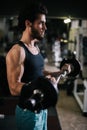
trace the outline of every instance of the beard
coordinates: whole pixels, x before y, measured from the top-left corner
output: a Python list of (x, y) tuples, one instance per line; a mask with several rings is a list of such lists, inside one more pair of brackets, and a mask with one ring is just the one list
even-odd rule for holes
[(44, 36), (40, 36), (42, 35), (38, 32), (37, 28), (36, 30), (33, 26), (31, 27), (32, 37), (33, 39), (42, 40), (43, 40)]

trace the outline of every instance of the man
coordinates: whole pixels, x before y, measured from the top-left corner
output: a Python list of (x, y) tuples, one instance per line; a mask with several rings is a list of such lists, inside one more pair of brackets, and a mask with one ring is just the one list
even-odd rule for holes
[[(19, 40), (10, 50), (7, 54), (6, 59), (7, 71), (7, 75), (9, 86), (10, 91), (12, 95), (17, 96), (19, 96), (22, 88), (26, 83), (30, 82), (35, 79), (39, 77), (39, 76), (43, 76), (45, 74), (49, 74), (49, 73), (44, 71), (44, 62), (43, 58), (40, 53), (40, 51), (36, 43), (37, 42), (43, 38), (44, 38), (45, 30), (47, 29), (46, 24), (46, 19), (47, 11), (46, 7), (41, 4), (35, 4), (33, 3), (27, 7), (19, 14), (18, 21), (19, 30), (21, 33), (22, 34), (20, 39)], [(28, 110), (24, 110), (18, 105), (17, 105), (15, 113), (16, 117), (17, 125), (18, 130), (47, 130), (47, 110), (41, 110), (40, 113), (38, 113), (36, 114)], [(56, 82), (55, 78), (50, 76), (50, 79), (55, 82)], [(54, 72), (57, 73), (59, 72)]]

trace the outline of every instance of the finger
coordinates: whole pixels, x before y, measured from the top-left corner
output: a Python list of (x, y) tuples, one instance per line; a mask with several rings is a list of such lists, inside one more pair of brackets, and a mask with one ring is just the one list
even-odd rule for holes
[(51, 77), (51, 81), (54, 83), (56, 83), (57, 82), (55, 78), (56, 77)]
[(47, 75), (46, 78), (50, 79), (51, 77), (51, 75)]

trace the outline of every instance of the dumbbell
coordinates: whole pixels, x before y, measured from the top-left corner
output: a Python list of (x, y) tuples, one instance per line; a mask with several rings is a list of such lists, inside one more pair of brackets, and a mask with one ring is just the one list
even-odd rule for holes
[(46, 109), (52, 106), (53, 108), (57, 102), (58, 98), (58, 91), (57, 84), (52, 85), (54, 84), (47, 78), (43, 76), (41, 76), (39, 77), (35, 80), (33, 80), (33, 81), (29, 83), (24, 85), (22, 88), (21, 93), (19, 99), (19, 106), (24, 109), (28, 109), (32, 111), (33, 112), (39, 113), (41, 111), (39, 110)]
[(66, 74), (67, 76), (72, 77), (77, 77), (75, 76), (79, 75), (81, 69), (80, 64), (78, 60), (74, 58), (65, 58), (61, 61), (60, 66), (60, 70), (64, 65), (65, 64), (70, 64), (71, 66), (71, 72)]

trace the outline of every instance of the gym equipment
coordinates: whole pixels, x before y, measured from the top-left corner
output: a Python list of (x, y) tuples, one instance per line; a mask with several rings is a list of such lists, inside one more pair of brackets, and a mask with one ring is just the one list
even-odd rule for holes
[(74, 58), (64, 58), (60, 64), (60, 70), (62, 68), (64, 64), (70, 64), (71, 66), (71, 71), (68, 75), (68, 73), (66, 74), (70, 77), (75, 77), (79, 74), (80, 70), (80, 63)]
[[(77, 51), (76, 56), (76, 58), (80, 60), (81, 64), (81, 78), (80, 76), (78, 80), (77, 78), (74, 83), (73, 95), (83, 114), (83, 115), (87, 117), (87, 75), (86, 71), (87, 73), (86, 67), (87, 69), (87, 56), (86, 52), (87, 46), (87, 37), (85, 37), (83, 33), (82, 35), (79, 30), (76, 36), (75, 35), (76, 39), (76, 53)], [(80, 79), (82, 87), (80, 90), (79, 87), (80, 89), (79, 85), (79, 81)]]
[(67, 75), (71, 76), (75, 76), (79, 74), (80, 69), (80, 65), (76, 59), (75, 58), (74, 62), (70, 60), (63, 60), (63, 62), (62, 62), (60, 67), (61, 69), (63, 65), (67, 63), (67, 64), (71, 64), (72, 68), (72, 70), (70, 74), (67, 73), (67, 71), (63, 71), (65, 72), (61, 74), (57, 77), (57, 83), (55, 84), (52, 82), (47, 78), (43, 76), (39, 77), (35, 80), (26, 84), (22, 87), (21, 93), (19, 99), (19, 106), (24, 109), (28, 109), (32, 111), (32, 112), (39, 113), (40, 111), (40, 110), (49, 108), (50, 107), (54, 107), (56, 105), (58, 98), (58, 89), (57, 85), (61, 77), (65, 77)]
[[(87, 117), (87, 79), (84, 79), (83, 82), (83, 90), (79, 91), (77, 91), (78, 87), (78, 81), (77, 79), (74, 83), (74, 87), (73, 94), (77, 102), (80, 107), (80, 108), (83, 113), (83, 115)], [(84, 98), (81, 98), (82, 97)]]
[(49, 79), (44, 77), (45, 76), (40, 76), (42, 77), (39, 77), (35, 80), (29, 83), (24, 85), (22, 88), (19, 100), (19, 106), (23, 108), (23, 109), (27, 109), (26, 108), (34, 112), (38, 113), (41, 109), (45, 109), (52, 106), (55, 106), (56, 103), (58, 98), (58, 93), (57, 84), (55, 85), (52, 84)]
[[(64, 79), (64, 83), (63, 84), (66, 88), (66, 92), (68, 96), (72, 95), (73, 94), (74, 82), (77, 78), (78, 80), (78, 73), (80, 76), (80, 70), (81, 72), (80, 67), (80, 63), (75, 59), (75, 55), (71, 52), (67, 52), (70, 53), (66, 56), (68, 57), (62, 61), (60, 65), (60, 70), (61, 68), (62, 67), (64, 63), (71, 63), (71, 71), (72, 69), (71, 73), (67, 74), (67, 75)], [(72, 67), (75, 66), (74, 68)]]

